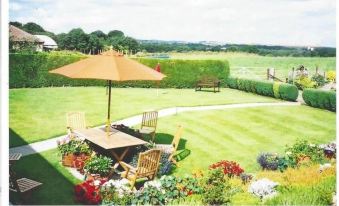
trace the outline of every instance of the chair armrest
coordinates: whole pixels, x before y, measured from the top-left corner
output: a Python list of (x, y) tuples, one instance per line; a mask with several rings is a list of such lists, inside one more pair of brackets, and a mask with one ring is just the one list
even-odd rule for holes
[(137, 169), (134, 167), (122, 161), (120, 163), (123, 168), (127, 171), (132, 170), (132, 171), (136, 171)]

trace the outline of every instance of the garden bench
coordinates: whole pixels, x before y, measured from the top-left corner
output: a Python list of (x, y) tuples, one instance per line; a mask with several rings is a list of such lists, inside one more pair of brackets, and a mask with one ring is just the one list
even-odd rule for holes
[[(196, 84), (195, 91), (201, 91), (202, 89), (202, 87), (209, 88), (213, 87), (213, 90), (214, 92), (220, 92), (220, 79), (219, 81), (216, 77), (212, 77), (206, 76), (198, 80)], [(218, 90), (216, 91), (216, 87)]]

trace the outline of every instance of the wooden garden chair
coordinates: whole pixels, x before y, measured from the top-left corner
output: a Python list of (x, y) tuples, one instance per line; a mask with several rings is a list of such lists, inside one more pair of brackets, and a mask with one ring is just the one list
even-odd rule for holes
[(138, 131), (142, 134), (146, 135), (150, 135), (152, 139), (153, 142), (154, 140), (157, 123), (158, 113), (157, 111), (151, 111), (149, 112), (144, 112), (142, 118), (141, 129)]
[(67, 128), (68, 134), (73, 134), (73, 131), (79, 129), (84, 129), (89, 128), (86, 126), (85, 113), (83, 112), (70, 112), (66, 114), (67, 124)]
[(183, 129), (183, 127), (179, 125), (177, 130), (175, 134), (171, 144), (156, 144), (156, 149), (160, 149), (163, 153), (171, 154), (169, 156), (169, 161), (171, 161), (175, 164), (177, 163), (175, 159), (173, 158), (176, 152), (182, 135)]
[(158, 149), (152, 149), (145, 152), (139, 154), (139, 156), (138, 163), (136, 168), (126, 163), (121, 161), (120, 163), (122, 167), (123, 167), (125, 171), (121, 173), (121, 177), (128, 179), (130, 182), (131, 187), (133, 188), (137, 179), (143, 178), (147, 178), (150, 180), (154, 179), (158, 171), (159, 164), (161, 155), (161, 151)]
[(10, 166), (9, 171), (10, 176), (9, 181), (9, 189), (10, 191), (19, 193), (20, 198), (23, 202), (27, 202), (32, 191), (42, 185), (42, 183), (26, 178), (17, 178), (15, 173)]

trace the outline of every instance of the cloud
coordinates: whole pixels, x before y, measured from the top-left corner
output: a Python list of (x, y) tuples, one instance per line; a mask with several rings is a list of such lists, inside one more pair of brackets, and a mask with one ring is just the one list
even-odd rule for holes
[(230, 0), (226, 1), (220, 0), (170, 0), (166, 1), (150, 0), (81, 0), (10, 0), (10, 21), (19, 21), (24, 23), (32, 21), (41, 25), (46, 29), (56, 33), (67, 32), (73, 28), (80, 27), (89, 32), (99, 29), (107, 32), (114, 29), (118, 29), (133, 37), (141, 39), (152, 39), (198, 41), (203, 40), (218, 41), (234, 43), (257, 43), (264, 44), (330, 46), (335, 46), (335, 11), (336, 3), (332, 0), (273, 0), (269, 1), (263, 0)]

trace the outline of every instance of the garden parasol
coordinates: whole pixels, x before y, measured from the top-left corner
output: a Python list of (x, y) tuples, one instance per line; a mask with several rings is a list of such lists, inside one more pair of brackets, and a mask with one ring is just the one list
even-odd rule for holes
[(141, 80), (148, 80), (159, 81), (166, 77), (165, 75), (150, 68), (142, 64), (130, 59), (126, 58), (122, 54), (112, 50), (101, 53), (100, 55), (96, 55), (65, 66), (49, 71), (50, 73), (59, 74), (70, 78), (79, 79), (95, 79), (108, 80), (109, 87), (108, 106), (108, 111), (106, 125), (109, 129), (110, 119), (111, 89), (112, 81), (118, 81)]

